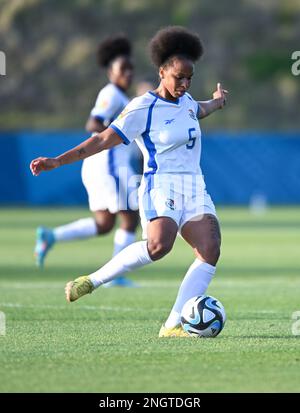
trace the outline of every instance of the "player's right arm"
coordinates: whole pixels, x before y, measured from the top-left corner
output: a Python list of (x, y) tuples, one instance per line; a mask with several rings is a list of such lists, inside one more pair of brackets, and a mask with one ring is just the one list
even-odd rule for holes
[(68, 151), (54, 158), (40, 157), (35, 159), (31, 162), (30, 167), (33, 175), (37, 176), (43, 171), (48, 171), (67, 164), (73, 163), (79, 160), (82, 160), (97, 153), (102, 151), (113, 147), (119, 144), (124, 142), (120, 136), (112, 128), (108, 128), (100, 133), (95, 133), (89, 138), (83, 142), (79, 145)]

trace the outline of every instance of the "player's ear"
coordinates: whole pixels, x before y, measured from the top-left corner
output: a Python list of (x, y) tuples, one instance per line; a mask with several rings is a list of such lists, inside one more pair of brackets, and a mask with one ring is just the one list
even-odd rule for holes
[(163, 79), (164, 77), (164, 69), (162, 65), (159, 69), (159, 75), (160, 79)]

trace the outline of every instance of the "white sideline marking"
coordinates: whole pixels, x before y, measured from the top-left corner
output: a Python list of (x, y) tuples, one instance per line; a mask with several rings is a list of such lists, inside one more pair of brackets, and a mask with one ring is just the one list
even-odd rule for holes
[[(1, 288), (14, 289), (53, 289), (61, 289), (65, 287), (65, 282), (61, 283), (53, 282), (39, 282), (33, 283), (24, 281), (24, 283), (4, 282), (0, 284)], [(153, 281), (137, 281), (140, 287), (147, 288), (163, 288), (178, 287), (181, 281), (182, 280), (176, 281)], [(118, 292), (126, 289), (118, 288)], [(131, 290), (138, 290), (138, 288)]]
[[(19, 308), (26, 308), (47, 309), (57, 309), (55, 310), (64, 309), (68, 309), (68, 304), (64, 305), (37, 305), (31, 304), (25, 305), (17, 303), (0, 303), (0, 307)], [(97, 306), (84, 305), (79, 307), (79, 309), (96, 311), (94, 310), (113, 311), (136, 311), (136, 308), (128, 308), (124, 307), (124, 308), (117, 307)]]
[[(60, 310), (70, 309), (69, 304), (63, 305), (39, 305), (31, 304), (25, 305), (18, 303), (0, 303), (0, 307), (13, 308), (19, 308), (48, 309)], [(101, 306), (81, 305), (83, 306), (72, 307), (72, 309), (80, 310), (103, 311), (116, 311), (120, 312), (123, 311), (132, 312), (132, 311), (136, 312), (138, 307), (119, 307)], [(168, 309), (156, 308), (154, 310), (161, 311), (168, 311)], [(149, 312), (149, 309), (144, 309), (144, 310), (139, 308), (139, 311)]]
[(5, 313), (0, 311), (0, 336), (5, 336), (6, 334), (6, 317)]

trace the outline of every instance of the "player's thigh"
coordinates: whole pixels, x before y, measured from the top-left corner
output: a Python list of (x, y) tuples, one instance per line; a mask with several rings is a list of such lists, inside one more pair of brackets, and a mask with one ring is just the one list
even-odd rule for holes
[(181, 230), (181, 234), (184, 239), (190, 244), (194, 251), (197, 257), (207, 262), (212, 263), (214, 266), (219, 257), (220, 252), (221, 240), (221, 235), (220, 228), (218, 220), (215, 215), (211, 214), (204, 214), (197, 220), (195, 219), (191, 221), (186, 222), (183, 226)]
[(120, 228), (126, 231), (131, 232), (135, 232), (139, 223), (139, 215), (138, 211), (126, 210), (122, 210), (124, 211), (119, 211), (118, 213), (120, 220)]
[(177, 223), (172, 219), (168, 217), (158, 217), (148, 222), (147, 227), (147, 241), (150, 257), (154, 260), (161, 258), (169, 252), (172, 248), (174, 244), (177, 235), (178, 227)]

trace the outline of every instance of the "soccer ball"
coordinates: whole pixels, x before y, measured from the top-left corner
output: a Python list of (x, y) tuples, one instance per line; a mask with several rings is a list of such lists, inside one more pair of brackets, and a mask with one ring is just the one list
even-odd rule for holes
[(184, 330), (190, 335), (196, 337), (215, 337), (220, 333), (224, 326), (226, 320), (226, 316), (224, 308), (220, 301), (213, 297), (206, 295), (196, 296), (188, 300), (183, 307), (181, 314), (181, 323)]

